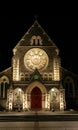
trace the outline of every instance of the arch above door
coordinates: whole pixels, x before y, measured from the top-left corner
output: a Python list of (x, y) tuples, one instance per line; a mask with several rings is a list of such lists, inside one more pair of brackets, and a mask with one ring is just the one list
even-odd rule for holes
[[(47, 91), (44, 85), (41, 83), (37, 81), (36, 81), (32, 83), (27, 87), (26, 91), (25, 95), (26, 93), (27, 99), (27, 105), (29, 109), (35, 108), (44, 109), (46, 108), (47, 100), (47, 96), (46, 98), (47, 94)], [(41, 102), (39, 104), (36, 102)], [(36, 98), (37, 95), (37, 100)], [(34, 105), (33, 103), (34, 101)], [(33, 95), (34, 95), (34, 96), (33, 97)]]
[(33, 88), (37, 86), (41, 91), (41, 92), (46, 94), (47, 92), (47, 91), (44, 85), (41, 83), (37, 81), (36, 81), (32, 83), (27, 87), (26, 91), (26, 95), (28, 93), (32, 93), (30, 92), (34, 89)]

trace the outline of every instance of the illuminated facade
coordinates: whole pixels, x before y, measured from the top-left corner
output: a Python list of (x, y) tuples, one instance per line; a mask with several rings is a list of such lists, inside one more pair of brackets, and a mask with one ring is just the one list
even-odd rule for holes
[[(75, 95), (75, 89), (76, 83), (75, 85), (74, 81), (76, 78), (76, 76), (73, 77), (73, 74), (70, 72), (61, 67), (61, 59), (59, 55), (59, 50), (55, 44), (50, 38), (37, 21), (34, 22), (34, 23), (21, 39), (15, 47), (14, 46), (11, 67), (1, 72), (0, 73), (0, 105), (7, 109), (8, 110), (19, 110), (23, 111), (28, 110), (53, 110), (58, 111), (56, 110), (62, 111), (66, 109), (67, 107), (71, 109), (70, 100), (71, 99), (72, 99), (71, 104), (73, 104), (75, 99), (77, 99)], [(75, 102), (75, 107), (77, 103), (78, 102)]]

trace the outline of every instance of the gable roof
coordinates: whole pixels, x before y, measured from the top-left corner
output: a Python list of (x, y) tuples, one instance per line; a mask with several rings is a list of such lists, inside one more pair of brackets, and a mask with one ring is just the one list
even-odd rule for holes
[(31, 26), (21, 39), (17, 44), (15, 47), (20, 46), (28, 46), (32, 45), (30, 44), (32, 36), (40, 36), (42, 40), (42, 46), (53, 46), (57, 48), (57, 47), (47, 34), (38, 22), (39, 21), (35, 20), (34, 24)]
[(35, 70), (32, 74), (31, 81), (29, 82), (38, 81), (42, 82), (43, 81), (41, 77), (41, 75), (38, 70), (39, 69), (35, 69)]

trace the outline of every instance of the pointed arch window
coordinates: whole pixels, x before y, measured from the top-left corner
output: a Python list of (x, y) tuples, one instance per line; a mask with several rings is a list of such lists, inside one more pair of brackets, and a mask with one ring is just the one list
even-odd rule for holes
[(30, 77), (29, 73), (25, 73), (25, 80), (29, 80), (30, 78)]
[(50, 72), (48, 76), (49, 80), (52, 80), (53, 78), (52, 72), (51, 74)]
[(36, 35), (32, 36), (30, 43), (30, 45), (34, 45), (39, 46), (37, 45), (42, 45), (42, 40), (40, 36), (34, 36)]
[(48, 80), (48, 74), (46, 73), (43, 74), (43, 79), (46, 80)]
[(72, 78), (68, 76), (68, 77), (65, 78), (64, 83), (65, 92), (68, 97), (74, 97), (75, 95), (74, 82)]
[(0, 97), (2, 98), (6, 98), (7, 96), (7, 90), (9, 87), (9, 80), (7, 76), (2, 76), (0, 79)]
[(25, 75), (22, 71), (20, 74), (20, 80), (23, 81), (25, 80)]

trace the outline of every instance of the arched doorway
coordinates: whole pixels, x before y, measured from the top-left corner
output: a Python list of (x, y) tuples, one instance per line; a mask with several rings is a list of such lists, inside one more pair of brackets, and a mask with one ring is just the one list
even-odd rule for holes
[(13, 97), (13, 109), (15, 110), (19, 110), (19, 111), (23, 109), (23, 97), (24, 93), (22, 89), (20, 88), (16, 88), (15, 90), (14, 88)]
[(60, 109), (60, 93), (58, 89), (54, 87), (54, 89), (53, 87), (50, 91), (50, 102), (51, 104), (50, 103), (51, 109), (51, 110), (55, 111)]
[(32, 89), (31, 94), (31, 109), (41, 109), (42, 107), (42, 95), (41, 90), (37, 87), (36, 87)]

